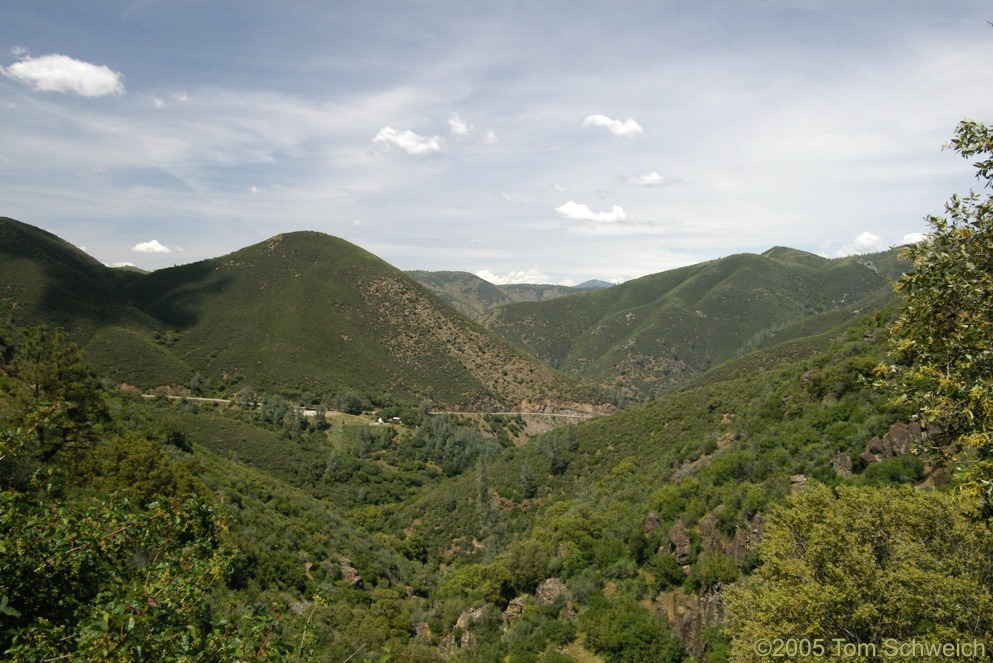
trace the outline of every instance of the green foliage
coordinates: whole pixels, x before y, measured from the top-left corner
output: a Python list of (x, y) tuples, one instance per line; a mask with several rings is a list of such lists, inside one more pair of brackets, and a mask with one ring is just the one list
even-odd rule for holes
[(870, 465), (863, 471), (860, 478), (866, 485), (903, 484), (916, 482), (922, 478), (924, 471), (924, 461), (919, 457), (912, 455), (904, 455)]
[(734, 639), (732, 661), (760, 660), (752, 644), (763, 638), (840, 640), (882, 646), (883, 640), (935, 642), (987, 642), (993, 633), (993, 561), (988, 554), (993, 544), (993, 530), (976, 524), (967, 514), (971, 504), (957, 495), (906, 488), (838, 488), (836, 492), (815, 483), (791, 498), (789, 508), (776, 508), (767, 520), (765, 536), (760, 546), (761, 564), (743, 584), (727, 590), (728, 631)]
[(91, 450), (80, 459), (66, 481), (82, 490), (97, 495), (105, 495), (116, 492), (138, 505), (144, 505), (158, 498), (173, 499), (191, 497), (203, 491), (203, 485), (194, 478), (185, 464), (174, 462), (158, 443), (134, 434), (126, 434), (112, 437), (106, 442), (95, 444)]
[(499, 307), (486, 322), (490, 329), (551, 364), (599, 386), (623, 400), (643, 401), (682, 384), (716, 364), (774, 344), (842, 328), (850, 323), (853, 311), (877, 307), (892, 296), (890, 285), (903, 268), (895, 252), (833, 260), (778, 247), (759, 255), (743, 254), (643, 277), (600, 291), (572, 295), (549, 301), (515, 303)]
[(671, 634), (667, 624), (663, 618), (632, 600), (624, 598), (610, 599), (598, 594), (592, 597), (586, 610), (580, 616), (579, 621), (584, 632), (586, 645), (610, 663), (643, 662), (663, 663), (681, 661), (686, 657), (685, 649)]
[[(928, 216), (930, 231), (926, 239), (907, 248), (906, 253), (914, 266), (896, 285), (905, 296), (903, 311), (891, 330), (894, 363), (887, 368), (888, 384), (918, 412), (922, 421), (939, 425), (943, 435), (967, 450), (967, 475), (970, 488), (983, 494), (987, 512), (993, 512), (993, 322), (993, 195), (970, 192), (966, 197), (953, 196), (945, 207), (945, 216)], [(983, 187), (990, 187), (993, 149), (993, 129), (973, 121), (962, 121), (950, 145), (964, 157), (983, 157), (975, 166)]]
[(730, 583), (737, 579), (739, 571), (737, 563), (733, 557), (719, 552), (705, 551), (700, 555), (698, 560), (692, 567), (686, 580), (687, 586), (692, 592), (707, 591), (724, 584)]
[(7, 356), (3, 362), (3, 373), (9, 378), (0, 382), (0, 421), (24, 422), (29, 426), (34, 443), (34, 451), (46, 463), (63, 449), (76, 447), (92, 441), (97, 424), (106, 419), (107, 413), (98, 379), (92, 370), (83, 360), (81, 351), (69, 341), (66, 333), (60, 329), (53, 332), (43, 325), (30, 329), (19, 329), (7, 323), (0, 323), (0, 335)]
[(651, 555), (648, 561), (647, 568), (653, 575), (655, 579), (657, 591), (663, 591), (682, 584), (686, 578), (686, 576), (681, 565), (677, 562), (673, 556), (669, 554)]
[(250, 625), (213, 623), (207, 597), (227, 577), (231, 554), (220, 542), (221, 532), (211, 508), (199, 501), (151, 503), (146, 509), (136, 509), (126, 500), (114, 498), (84, 504), (56, 501), (42, 493), (4, 492), (0, 504), (0, 590), (5, 608), (0, 616), (0, 651), (11, 660), (36, 660), (63, 657), (91, 660), (161, 660), (189, 657), (227, 658), (262, 653), (265, 660), (280, 660), (280, 649), (272, 620), (265, 616)]

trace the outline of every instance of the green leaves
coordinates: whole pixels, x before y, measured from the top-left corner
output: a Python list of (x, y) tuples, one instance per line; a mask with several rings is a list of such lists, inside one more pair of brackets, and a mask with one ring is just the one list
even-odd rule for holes
[(944, 642), (988, 640), (993, 634), (993, 562), (987, 553), (993, 546), (993, 530), (975, 524), (967, 515), (970, 504), (959, 496), (930, 491), (891, 488), (875, 489), (840, 488), (836, 493), (816, 483), (790, 499), (790, 508), (776, 509), (766, 521), (766, 533), (759, 550), (762, 563), (746, 582), (727, 591), (728, 629), (735, 639), (732, 661), (759, 660), (753, 645), (763, 639), (805, 639), (881, 645), (887, 639)]
[[(964, 198), (954, 194), (945, 207), (945, 215), (927, 218), (932, 230), (927, 239), (909, 247), (906, 253), (914, 266), (895, 286), (906, 297), (901, 315), (891, 327), (893, 360), (887, 384), (902, 399), (911, 404), (924, 422), (937, 424), (945, 438), (965, 449), (974, 448), (980, 460), (990, 453), (989, 440), (974, 435), (993, 431), (993, 199), (971, 192)], [(986, 156), (975, 164), (978, 178), (990, 187), (993, 168), (993, 129), (973, 121), (962, 121), (950, 146), (965, 157)], [(960, 460), (966, 469), (966, 483), (974, 490), (993, 477), (971, 452)], [(993, 506), (987, 498), (986, 508)]]

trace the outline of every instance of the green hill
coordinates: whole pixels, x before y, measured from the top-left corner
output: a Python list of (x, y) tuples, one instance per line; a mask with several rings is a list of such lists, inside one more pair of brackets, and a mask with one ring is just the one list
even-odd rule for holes
[(253, 385), (285, 390), (355, 389), (368, 394), (391, 394), (406, 398), (428, 398), (441, 403), (471, 407), (517, 407), (539, 394), (550, 403), (571, 404), (590, 398), (566, 378), (496, 338), (448, 307), (407, 276), (371, 254), (343, 240), (312, 232), (297, 232), (279, 236), (220, 258), (154, 272), (136, 282), (130, 293), (148, 313), (178, 333), (171, 352), (207, 376), (239, 375)]
[(758, 347), (843, 326), (857, 314), (883, 306), (892, 296), (891, 285), (903, 267), (896, 251), (834, 260), (778, 246), (761, 255), (743, 254), (643, 277), (608, 289), (568, 296), (545, 302), (508, 304), (497, 309), (486, 323), (489, 329), (559, 368), (587, 382), (610, 387), (624, 397), (646, 398), (722, 362)]
[[(802, 317), (812, 331), (821, 315), (832, 320), (828, 331), (770, 343), (682, 383), (655, 400), (592, 421), (570, 425), (513, 444), (522, 418), (495, 414), (433, 415), (413, 407), (363, 416), (311, 416), (268, 394), (258, 403), (149, 400), (121, 392), (101, 392), (107, 405), (71, 431), (81, 442), (44, 458), (23, 435), (25, 421), (46, 412), (32, 407), (36, 355), (15, 348), (0, 390), (0, 485), (17, 505), (0, 510), (0, 518), (30, 532), (27, 555), (8, 544), (3, 562), (16, 571), (2, 632), (8, 647), (40, 615), (54, 614), (89, 639), (100, 614), (113, 634), (142, 626), (175, 605), (210, 605), (197, 620), (149, 624), (150, 633), (174, 633), (181, 627), (207, 629), (277, 660), (590, 660), (640, 648), (642, 660), (684, 660), (721, 661), (727, 646), (718, 605), (728, 584), (753, 572), (769, 511), (808, 482), (837, 486), (935, 485), (948, 477), (894, 442), (910, 416), (869, 384), (875, 369), (885, 358), (886, 311), (856, 317), (842, 307)], [(147, 361), (196, 365), (196, 340), (241, 333), (224, 322), (252, 303), (251, 287), (281, 292), (284, 315), (296, 315), (292, 302), (312, 291), (333, 272), (358, 285), (342, 288), (359, 322), (395, 298), (378, 259), (322, 235), (292, 234), (217, 259), (155, 274), (130, 284), (125, 294), (144, 298), (148, 318), (174, 325), (149, 341), (162, 354)], [(157, 581), (143, 542), (122, 541), (95, 571), (97, 598), (81, 582), (65, 583), (56, 562), (73, 565), (89, 548), (115, 539), (118, 518), (148, 528), (170, 574), (169, 598), (192, 584), (202, 571), (166, 546), (189, 541), (170, 530), (161, 505), (180, 489), (194, 491), (209, 507), (201, 521), (224, 523), (217, 534), (194, 540), (204, 561), (214, 563), (210, 590), (136, 614), (130, 602), (113, 602), (125, 581), (144, 588)], [(803, 269), (882, 270), (883, 258), (847, 263), (790, 253)], [(140, 341), (142, 329), (113, 326), (100, 329), (107, 350)], [(695, 273), (676, 282), (713, 292), (715, 274)], [(32, 466), (51, 471), (52, 491), (24, 478)], [(771, 257), (751, 256), (724, 268), (734, 275)], [(417, 318), (419, 297), (434, 298), (401, 276), (419, 295), (400, 299)], [(268, 310), (260, 305), (257, 325), (246, 313), (240, 323), (272, 330)], [(75, 641), (62, 637), (47, 657), (66, 656)], [(86, 527), (78, 527), (77, 504), (96, 508)], [(113, 490), (124, 490), (133, 501), (113, 511)], [(72, 615), (62, 615), (65, 598), (79, 599)], [(35, 606), (36, 585), (45, 589), (43, 611)], [(370, 306), (363, 292), (383, 293)], [(471, 330), (483, 331), (449, 310)]]
[(63, 327), (74, 332), (85, 333), (104, 325), (131, 319), (140, 320), (141, 316), (126, 306), (125, 286), (135, 274), (109, 269), (78, 248), (50, 233), (6, 217), (0, 217), (0, 310), (12, 312), (24, 324), (47, 323)]
[(0, 220), (0, 246), (7, 257), (0, 272), (0, 290), (19, 323), (47, 322), (69, 328), (102, 376), (146, 389), (162, 385), (182, 386), (228, 394), (246, 389), (317, 395), (353, 392), (365, 398), (383, 398), (412, 402), (426, 398), (446, 407), (462, 409), (573, 408), (597, 401), (575, 382), (496, 337), (447, 306), (406, 275), (371, 254), (343, 240), (310, 231), (281, 235), (222, 257), (144, 274), (109, 269), (56, 237), (10, 219)]
[(479, 277), (467, 272), (449, 271), (410, 271), (409, 275), (433, 292), (448, 304), (479, 323), (485, 321), (496, 307), (515, 302), (546, 301), (577, 292), (582, 288), (598, 288), (600, 282), (589, 282), (584, 286), (573, 287), (556, 285), (524, 284), (495, 285)]

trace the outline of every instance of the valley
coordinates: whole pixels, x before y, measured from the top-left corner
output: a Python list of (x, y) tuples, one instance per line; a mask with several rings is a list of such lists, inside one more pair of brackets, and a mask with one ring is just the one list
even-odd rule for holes
[[(146, 273), (110, 269), (53, 235), (13, 219), (0, 219), (0, 403), (3, 542), (0, 647), (15, 660), (76, 655), (114, 660), (115, 651), (177, 652), (205, 660), (604, 661), (753, 660), (740, 639), (758, 637), (741, 606), (757, 605), (786, 586), (765, 561), (791, 554), (790, 532), (817, 532), (823, 520), (858, 553), (870, 532), (837, 523), (851, 503), (878, 515), (878, 545), (906, 556), (907, 566), (882, 568), (896, 586), (929, 571), (958, 599), (946, 552), (930, 546), (923, 513), (936, 508), (964, 545), (952, 555), (980, 575), (993, 573), (968, 550), (982, 550), (989, 534), (961, 520), (953, 470), (928, 451), (940, 434), (918, 425), (911, 405), (880, 386), (901, 304), (892, 286), (911, 266), (899, 250), (832, 260), (786, 248), (739, 255), (592, 290), (493, 286), (461, 272), (401, 272), (357, 246), (319, 233), (288, 233), (218, 258)], [(806, 559), (821, 590), (839, 592), (839, 606), (866, 606), (860, 583)], [(972, 631), (958, 621), (944, 626), (950, 638), (986, 633), (981, 619)], [(964, 615), (983, 615), (993, 595), (981, 591)], [(866, 555), (849, 563), (871, 575), (877, 560), (869, 543)], [(911, 555), (899, 547), (908, 537), (923, 546)], [(894, 638), (917, 633), (887, 622)], [(889, 538), (887, 521), (905, 528)], [(885, 510), (900, 503), (904, 520)]]

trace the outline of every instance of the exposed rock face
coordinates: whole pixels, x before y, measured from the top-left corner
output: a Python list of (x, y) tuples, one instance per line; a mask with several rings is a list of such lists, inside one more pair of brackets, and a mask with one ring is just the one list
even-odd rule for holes
[(690, 655), (699, 658), (706, 652), (701, 636), (704, 629), (722, 623), (724, 618), (723, 596), (718, 588), (702, 595), (685, 594), (681, 588), (660, 594), (656, 601), (657, 606), (667, 619), (673, 632), (683, 643)]
[(670, 543), (669, 551), (675, 558), (678, 563), (685, 566), (691, 562), (691, 543), (686, 531), (680, 523), (676, 523), (667, 533), (667, 537)]
[(659, 514), (653, 511), (649, 511), (645, 519), (642, 532), (646, 536), (651, 534), (659, 528), (661, 521)]
[(340, 570), (345, 581), (354, 586), (358, 586), (362, 583), (362, 578), (352, 564), (351, 560), (344, 557), (339, 557), (338, 560)]
[(841, 452), (831, 459), (831, 465), (837, 474), (842, 477), (850, 477), (852, 474), (853, 466), (853, 462), (851, 458), (847, 453)]
[(893, 424), (882, 438), (874, 438), (868, 442), (866, 451), (860, 454), (859, 458), (868, 465), (909, 453), (924, 437), (926, 432), (918, 422)]
[(478, 643), (476, 636), (470, 631), (470, 626), (475, 622), (481, 620), (485, 615), (488, 607), (484, 606), (473, 610), (467, 610), (461, 613), (456, 622), (453, 632), (443, 637), (439, 645), (440, 653), (446, 658), (453, 656), (461, 650), (474, 648)]
[(790, 476), (791, 488), (791, 494), (797, 493), (805, 489), (807, 482), (807, 476), (802, 474), (799, 474)]
[(731, 553), (739, 564), (743, 562), (755, 552), (764, 535), (764, 524), (761, 514), (756, 514), (746, 526), (737, 528), (732, 543)]
[(527, 594), (524, 594), (510, 601), (506, 609), (503, 614), (505, 623), (508, 625), (512, 624), (515, 620), (523, 614), (525, 603), (531, 596)]
[(736, 528), (733, 536), (728, 536), (717, 527), (717, 518), (723, 508), (719, 507), (700, 520), (697, 530), (700, 537), (702, 551), (717, 552), (734, 557), (735, 561), (740, 564), (753, 554), (764, 533), (764, 526), (760, 514), (756, 514), (751, 520)]
[(544, 607), (552, 604), (562, 596), (567, 601), (571, 599), (571, 594), (568, 588), (564, 582), (558, 578), (549, 578), (540, 583), (535, 592), (535, 597), (539, 605)]

